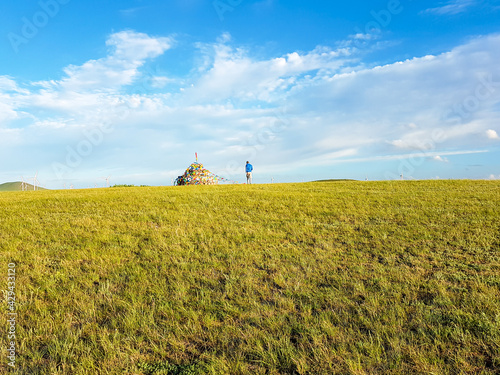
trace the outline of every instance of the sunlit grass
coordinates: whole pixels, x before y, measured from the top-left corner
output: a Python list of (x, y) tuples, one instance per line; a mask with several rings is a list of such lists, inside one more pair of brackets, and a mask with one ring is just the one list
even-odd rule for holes
[[(441, 374), (472, 373), (496, 374), (500, 365), (500, 183), (493, 181), (443, 181), (399, 182), (326, 182), (276, 185), (98, 189), (94, 190), (0, 193), (0, 243), (5, 276), (8, 263), (16, 263), (17, 333), (17, 374), (368, 374), (430, 373)], [(1, 334), (0, 345), (7, 348), (7, 335)], [(2, 369), (9, 370), (2, 356)]]

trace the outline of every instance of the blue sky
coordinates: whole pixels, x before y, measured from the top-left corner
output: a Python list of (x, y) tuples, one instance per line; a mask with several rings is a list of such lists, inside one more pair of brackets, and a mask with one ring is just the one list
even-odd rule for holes
[(111, 184), (169, 185), (194, 159), (195, 151), (206, 167), (229, 180), (244, 181), (244, 162), (249, 159), (255, 167), (255, 183), (304, 181), (329, 178), (378, 179), (420, 179), (447, 178), (500, 179), (500, 1), (456, 0), (438, 2), (410, 0), (332, 2), (321, 1), (239, 0), (137, 0), (111, 1), (47, 0), (24, 2), (5, 0), (0, 7), (0, 183), (37, 176), (41, 184), (49, 188), (104, 186), (107, 175)]

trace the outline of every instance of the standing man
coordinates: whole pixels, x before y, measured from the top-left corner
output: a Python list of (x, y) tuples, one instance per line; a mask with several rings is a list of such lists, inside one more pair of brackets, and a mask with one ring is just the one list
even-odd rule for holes
[(251, 184), (252, 182), (252, 176), (253, 166), (247, 160), (246, 165), (246, 172), (247, 184)]

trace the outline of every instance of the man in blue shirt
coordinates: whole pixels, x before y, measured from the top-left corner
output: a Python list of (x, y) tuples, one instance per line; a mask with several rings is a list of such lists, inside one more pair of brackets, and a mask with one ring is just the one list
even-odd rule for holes
[(246, 172), (247, 184), (251, 184), (252, 182), (252, 176), (253, 166), (247, 160), (246, 165)]

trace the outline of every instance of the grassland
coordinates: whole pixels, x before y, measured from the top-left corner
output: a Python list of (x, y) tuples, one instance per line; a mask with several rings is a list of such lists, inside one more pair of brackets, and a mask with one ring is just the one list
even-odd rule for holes
[(499, 374), (500, 364), (500, 183), (496, 181), (443, 181), (349, 182), (345, 181), (279, 185), (116, 188), (91, 190), (0, 193), (0, 219), (1, 289), (7, 288), (7, 263), (16, 263), (17, 353), (15, 370), (9, 369), (3, 348), (8, 347), (6, 314), (2, 312), (0, 342), (2, 351), (0, 372), (23, 374)]
[[(0, 192), (15, 191), (22, 191), (22, 183), (20, 182), (8, 182), (10, 183), (6, 183), (0, 184)], [(28, 183), (25, 183), (25, 186), (26, 190), (34, 190), (34, 186)], [(37, 186), (36, 190), (45, 190), (47, 189)]]

